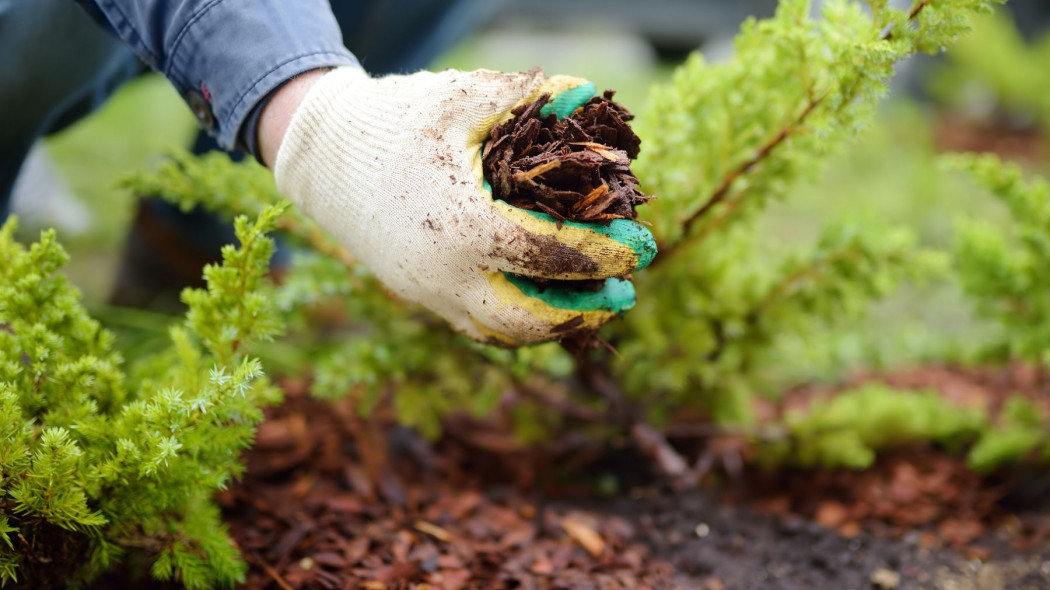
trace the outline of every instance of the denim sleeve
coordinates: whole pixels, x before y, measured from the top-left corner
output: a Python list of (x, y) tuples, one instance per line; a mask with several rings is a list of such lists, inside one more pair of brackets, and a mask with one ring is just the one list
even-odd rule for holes
[(134, 50), (149, 66), (165, 75), (188, 103), (202, 127), (215, 136), (220, 146), (230, 151), (237, 145), (240, 130), (257, 104), (289, 78), (312, 69), (336, 66), (360, 66), (354, 56), (344, 47), (339, 27), (326, 0), (79, 0), (92, 15)]

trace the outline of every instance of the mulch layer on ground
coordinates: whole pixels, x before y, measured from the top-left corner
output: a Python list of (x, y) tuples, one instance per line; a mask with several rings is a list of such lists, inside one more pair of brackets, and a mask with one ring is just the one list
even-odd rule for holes
[[(248, 477), (220, 498), (233, 535), (251, 566), (247, 588), (621, 589), (630, 588), (764, 589), (769, 588), (1050, 589), (1050, 510), (1018, 492), (1038, 490), (1039, 479), (1024, 480), (1024, 474), (982, 479), (968, 472), (959, 461), (931, 448), (887, 455), (870, 471), (750, 473), (718, 492), (669, 493), (659, 486), (633, 488), (612, 500), (566, 499), (508, 485), (504, 470), (494, 471), (491, 457), (473, 460), (470, 449), (436, 451), (408, 432), (361, 421), (349, 405), (311, 401), (301, 386), (290, 386), (287, 403), (271, 410), (248, 457)], [(904, 374), (891, 377), (936, 388), (960, 379), (980, 388), (996, 382), (1015, 390), (1017, 383), (998, 374), (932, 369), (930, 380)], [(528, 454), (511, 454), (505, 459), (515, 471), (529, 471)]]
[[(749, 472), (747, 485), (727, 492), (728, 498), (780, 516), (808, 518), (851, 538), (863, 528), (898, 537), (917, 533), (924, 547), (949, 546), (972, 558), (987, 558), (993, 550), (981, 542), (990, 536), (1007, 530), (1013, 550), (1026, 551), (1050, 542), (1050, 519), (1039, 515), (1050, 511), (1050, 472), (1021, 468), (983, 477), (968, 469), (961, 457), (952, 456), (934, 448), (910, 448), (884, 454), (873, 468), (865, 470), (782, 471), (774, 473)], [(816, 399), (834, 395), (835, 391), (877, 381), (900, 389), (935, 390), (951, 403), (979, 408), (996, 418), (1009, 397), (1020, 394), (1050, 416), (1050, 377), (1028, 365), (1014, 364), (1002, 368), (982, 369), (930, 366), (888, 374), (861, 374), (840, 387), (808, 386), (787, 393), (774, 407), (762, 409), (770, 416), (803, 407)]]
[(938, 152), (991, 152), (1005, 158), (1028, 164), (1040, 165), (1045, 162), (1050, 151), (1043, 133), (1038, 127), (1032, 124), (1018, 125), (1005, 119), (986, 121), (977, 121), (959, 114), (948, 113), (942, 115), (937, 119), (934, 129), (934, 143)]
[[(248, 478), (221, 497), (233, 535), (251, 565), (248, 588), (432, 588), (448, 590), (467, 588), (671, 588), (675, 572), (671, 565), (656, 559), (637, 537), (637, 530), (627, 519), (597, 515), (567, 507), (546, 508), (512, 488), (477, 483), (474, 476), (436, 456), (409, 433), (392, 429), (370, 431), (349, 405), (316, 402), (295, 390), (260, 429), (256, 447), (248, 455)], [(361, 455), (363, 449), (389, 449), (399, 456)]]

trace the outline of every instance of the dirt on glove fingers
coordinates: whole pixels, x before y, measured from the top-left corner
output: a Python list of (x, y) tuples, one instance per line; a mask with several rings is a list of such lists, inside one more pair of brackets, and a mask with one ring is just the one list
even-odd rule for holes
[(636, 219), (635, 208), (652, 198), (638, 189), (638, 180), (630, 169), (630, 162), (639, 155), (640, 140), (627, 123), (634, 117), (627, 109), (612, 100), (615, 91), (607, 90), (603, 96), (593, 98), (566, 118), (560, 120), (555, 114), (541, 115), (541, 109), (550, 102), (550, 94), (544, 94), (534, 102), (521, 105), (511, 112), (515, 117), (493, 128), (482, 155), (484, 173), (493, 190), (493, 196), (519, 208), (546, 213), (558, 221), (607, 222), (616, 219)]

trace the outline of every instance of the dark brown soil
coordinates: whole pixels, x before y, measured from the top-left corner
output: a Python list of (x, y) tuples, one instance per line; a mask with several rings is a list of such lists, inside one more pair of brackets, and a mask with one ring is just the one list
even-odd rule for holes
[(77, 571), (88, 555), (88, 542), (83, 536), (70, 534), (57, 526), (44, 522), (21, 523), (21, 530), (16, 534), (12, 533), (13, 549), (20, 557), (17, 582), (4, 586), (6, 590), (38, 590), (67, 587), (71, 576)]
[(561, 121), (554, 113), (542, 117), (539, 112), (549, 101), (549, 95), (542, 95), (537, 101), (522, 105), (513, 110), (514, 118), (493, 128), (482, 154), (484, 173), (493, 190), (493, 197), (520, 208), (547, 213), (559, 221), (565, 220), (591, 222), (636, 217), (635, 208), (651, 198), (637, 188), (638, 180), (630, 170), (630, 162), (639, 155), (640, 140), (627, 124), (633, 117), (630, 112), (612, 100), (613, 92), (608, 90), (603, 96), (594, 98)]
[(641, 537), (657, 556), (674, 564), (682, 588), (710, 590), (814, 590), (818, 589), (985, 590), (1033, 590), (1050, 588), (1050, 555), (1044, 542), (1042, 551), (1010, 552), (1008, 541), (990, 535), (986, 542), (1000, 551), (984, 560), (970, 559), (955, 551), (926, 547), (922, 533), (912, 533), (900, 540), (864, 530), (847, 537), (807, 519), (760, 514), (747, 506), (731, 507), (700, 491), (684, 495), (649, 494), (604, 505), (601, 509), (614, 514), (633, 514)]

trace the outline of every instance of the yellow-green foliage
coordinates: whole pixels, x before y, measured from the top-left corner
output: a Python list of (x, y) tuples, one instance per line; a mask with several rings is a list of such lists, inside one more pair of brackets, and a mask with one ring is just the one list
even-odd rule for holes
[(646, 188), (658, 196), (644, 215), (652, 222), (662, 252), (652, 267), (636, 276), (640, 304), (615, 331), (614, 342), (623, 355), (615, 367), (632, 397), (704, 405), (719, 422), (746, 422), (763, 354), (778, 337), (799, 332), (816, 321), (836, 321), (891, 290), (901, 278), (925, 274), (934, 260), (914, 249), (907, 231), (865, 227), (829, 227), (813, 251), (770, 259), (758, 254), (753, 220), (772, 201), (788, 198), (799, 180), (815, 175), (828, 155), (851, 142), (870, 121), (876, 104), (884, 94), (895, 63), (914, 53), (940, 51), (966, 30), (969, 15), (989, 9), (990, 1), (918, 1), (908, 11), (890, 10), (885, 1), (870, 3), (870, 13), (859, 3), (839, 0), (825, 3), (821, 19), (812, 19), (810, 1), (784, 0), (772, 20), (747, 22), (736, 41), (736, 55), (726, 63), (710, 64), (696, 54), (676, 71), (670, 84), (654, 89), (637, 125), (644, 144), (636, 169)]
[[(133, 388), (127, 386), (121, 357), (113, 350), (113, 336), (85, 313), (77, 292), (59, 271), (67, 258), (51, 231), (42, 233), (39, 241), (26, 249), (12, 240), (16, 221), (8, 220), (0, 234), (0, 355), (0, 584), (18, 580), (21, 571), (55, 568), (68, 572), (71, 584), (84, 582), (122, 561), (147, 564), (158, 579), (174, 579), (191, 588), (233, 584), (243, 578), (244, 566), (228, 537), (210, 495), (242, 470), (239, 453), (251, 444), (263, 405), (280, 397), (264, 378), (259, 363), (242, 352), (247, 343), (272, 337), (279, 330), (265, 273), (274, 243), (265, 235), (281, 209), (265, 209), (254, 224), (240, 217), (235, 228), (242, 247), (226, 246), (222, 264), (207, 268), (208, 289), (183, 292), (189, 308), (187, 322), (172, 329), (170, 349), (157, 357), (138, 360), (161, 368)], [(81, 538), (85, 552), (49, 557), (50, 563), (37, 562), (33, 546), (45, 523)]]
[(1047, 462), (1050, 458), (1050, 427), (1038, 407), (1022, 397), (1014, 397), (1006, 402), (996, 427), (987, 429), (983, 435), (970, 451), (967, 458), (969, 466), (980, 471), (991, 471), (1000, 467), (1025, 461)]
[(1035, 405), (1020, 396), (1009, 398), (997, 420), (992, 420), (984, 408), (965, 407), (949, 402), (938, 391), (898, 390), (887, 385), (875, 383), (839, 393), (830, 398), (816, 400), (807, 408), (788, 412), (781, 425), (784, 434), (758, 443), (759, 460), (766, 463), (789, 464), (805, 467), (844, 467), (858, 469), (872, 466), (879, 451), (932, 443), (954, 451), (967, 449), (967, 464), (975, 470), (986, 472), (1009, 465), (1033, 460), (1044, 461), (1050, 459), (1050, 436), (1045, 419)]
[(1042, 178), (1026, 180), (1019, 166), (1001, 161), (995, 156), (960, 155), (945, 157), (948, 167), (968, 170), (975, 181), (1005, 205), (1011, 215), (1011, 226), (1005, 231), (978, 219), (961, 219), (958, 228), (956, 261), (964, 289), (976, 306), (978, 313), (996, 322), (1000, 327), (999, 340), (991, 352), (1000, 358), (1025, 359), (1050, 367), (1050, 275), (1047, 271), (1050, 267), (1050, 185)]
[[(931, 441), (948, 446), (970, 445), (966, 461), (974, 469), (987, 472), (1010, 464), (1050, 460), (1050, 418), (1035, 404), (1017, 395), (1008, 400), (999, 416), (992, 420), (982, 411), (958, 407), (934, 393), (898, 391), (880, 384), (842, 393), (829, 400), (818, 401), (804, 411), (786, 416), (787, 439), (763, 446), (764, 459), (810, 466), (842, 466), (858, 468), (869, 466), (880, 449)], [(1004, 229), (981, 220), (967, 219), (960, 221), (954, 262), (965, 293), (972, 300), (978, 314), (998, 324), (999, 334), (989, 344), (988, 354), (992, 360), (1024, 360), (1050, 367), (1050, 275), (1046, 271), (1050, 266), (1050, 184), (1040, 178), (1027, 180), (1019, 167), (991, 155), (955, 155), (942, 157), (947, 168), (967, 170), (975, 181), (1004, 204), (1011, 217), (1012, 227)]]
[[(916, 2), (911, 11), (886, 9), (887, 1), (871, 2), (872, 16), (857, 1), (835, 0), (824, 3), (822, 18), (813, 20), (809, 0), (782, 0), (774, 19), (747, 22), (736, 39), (734, 59), (722, 64), (709, 64), (697, 53), (675, 71), (671, 83), (655, 88), (636, 125), (645, 145), (636, 167), (638, 177), (659, 196), (648, 214), (662, 243), (675, 248), (682, 238), (701, 239), (725, 222), (718, 213), (731, 213), (737, 218), (752, 214), (770, 200), (784, 197), (798, 177), (816, 174), (822, 156), (843, 146), (867, 126), (897, 62), (917, 52), (937, 52), (952, 44), (965, 29), (972, 13), (985, 12), (994, 2), (975, 0)], [(693, 219), (725, 186), (730, 181), (712, 214)]]
[[(999, 229), (981, 220), (965, 219), (960, 222), (956, 254), (956, 264), (965, 290), (979, 314), (996, 323), (999, 329), (998, 338), (989, 345), (988, 353), (994, 360), (1021, 359), (1038, 364), (1045, 370), (1050, 369), (1050, 264), (1050, 184), (1043, 178), (1026, 179), (1020, 167), (991, 155), (955, 155), (944, 158), (949, 167), (968, 171), (974, 180), (1005, 205), (1010, 214), (1012, 228)], [(982, 439), (970, 454), (970, 464), (977, 468), (990, 469), (1002, 464), (1028, 459), (1050, 460), (1050, 416), (1043, 415), (1037, 407), (1021, 399), (1013, 399), (1004, 410), (999, 429)]]
[(806, 466), (863, 468), (872, 465), (879, 450), (928, 442), (957, 447), (975, 439), (987, 426), (987, 415), (983, 410), (956, 406), (945, 400), (940, 393), (929, 391), (897, 390), (883, 384), (873, 384), (840, 393), (831, 398), (814, 401), (809, 408), (789, 412), (785, 417), (783, 426), (788, 434), (785, 438), (762, 448), (762, 460)]

